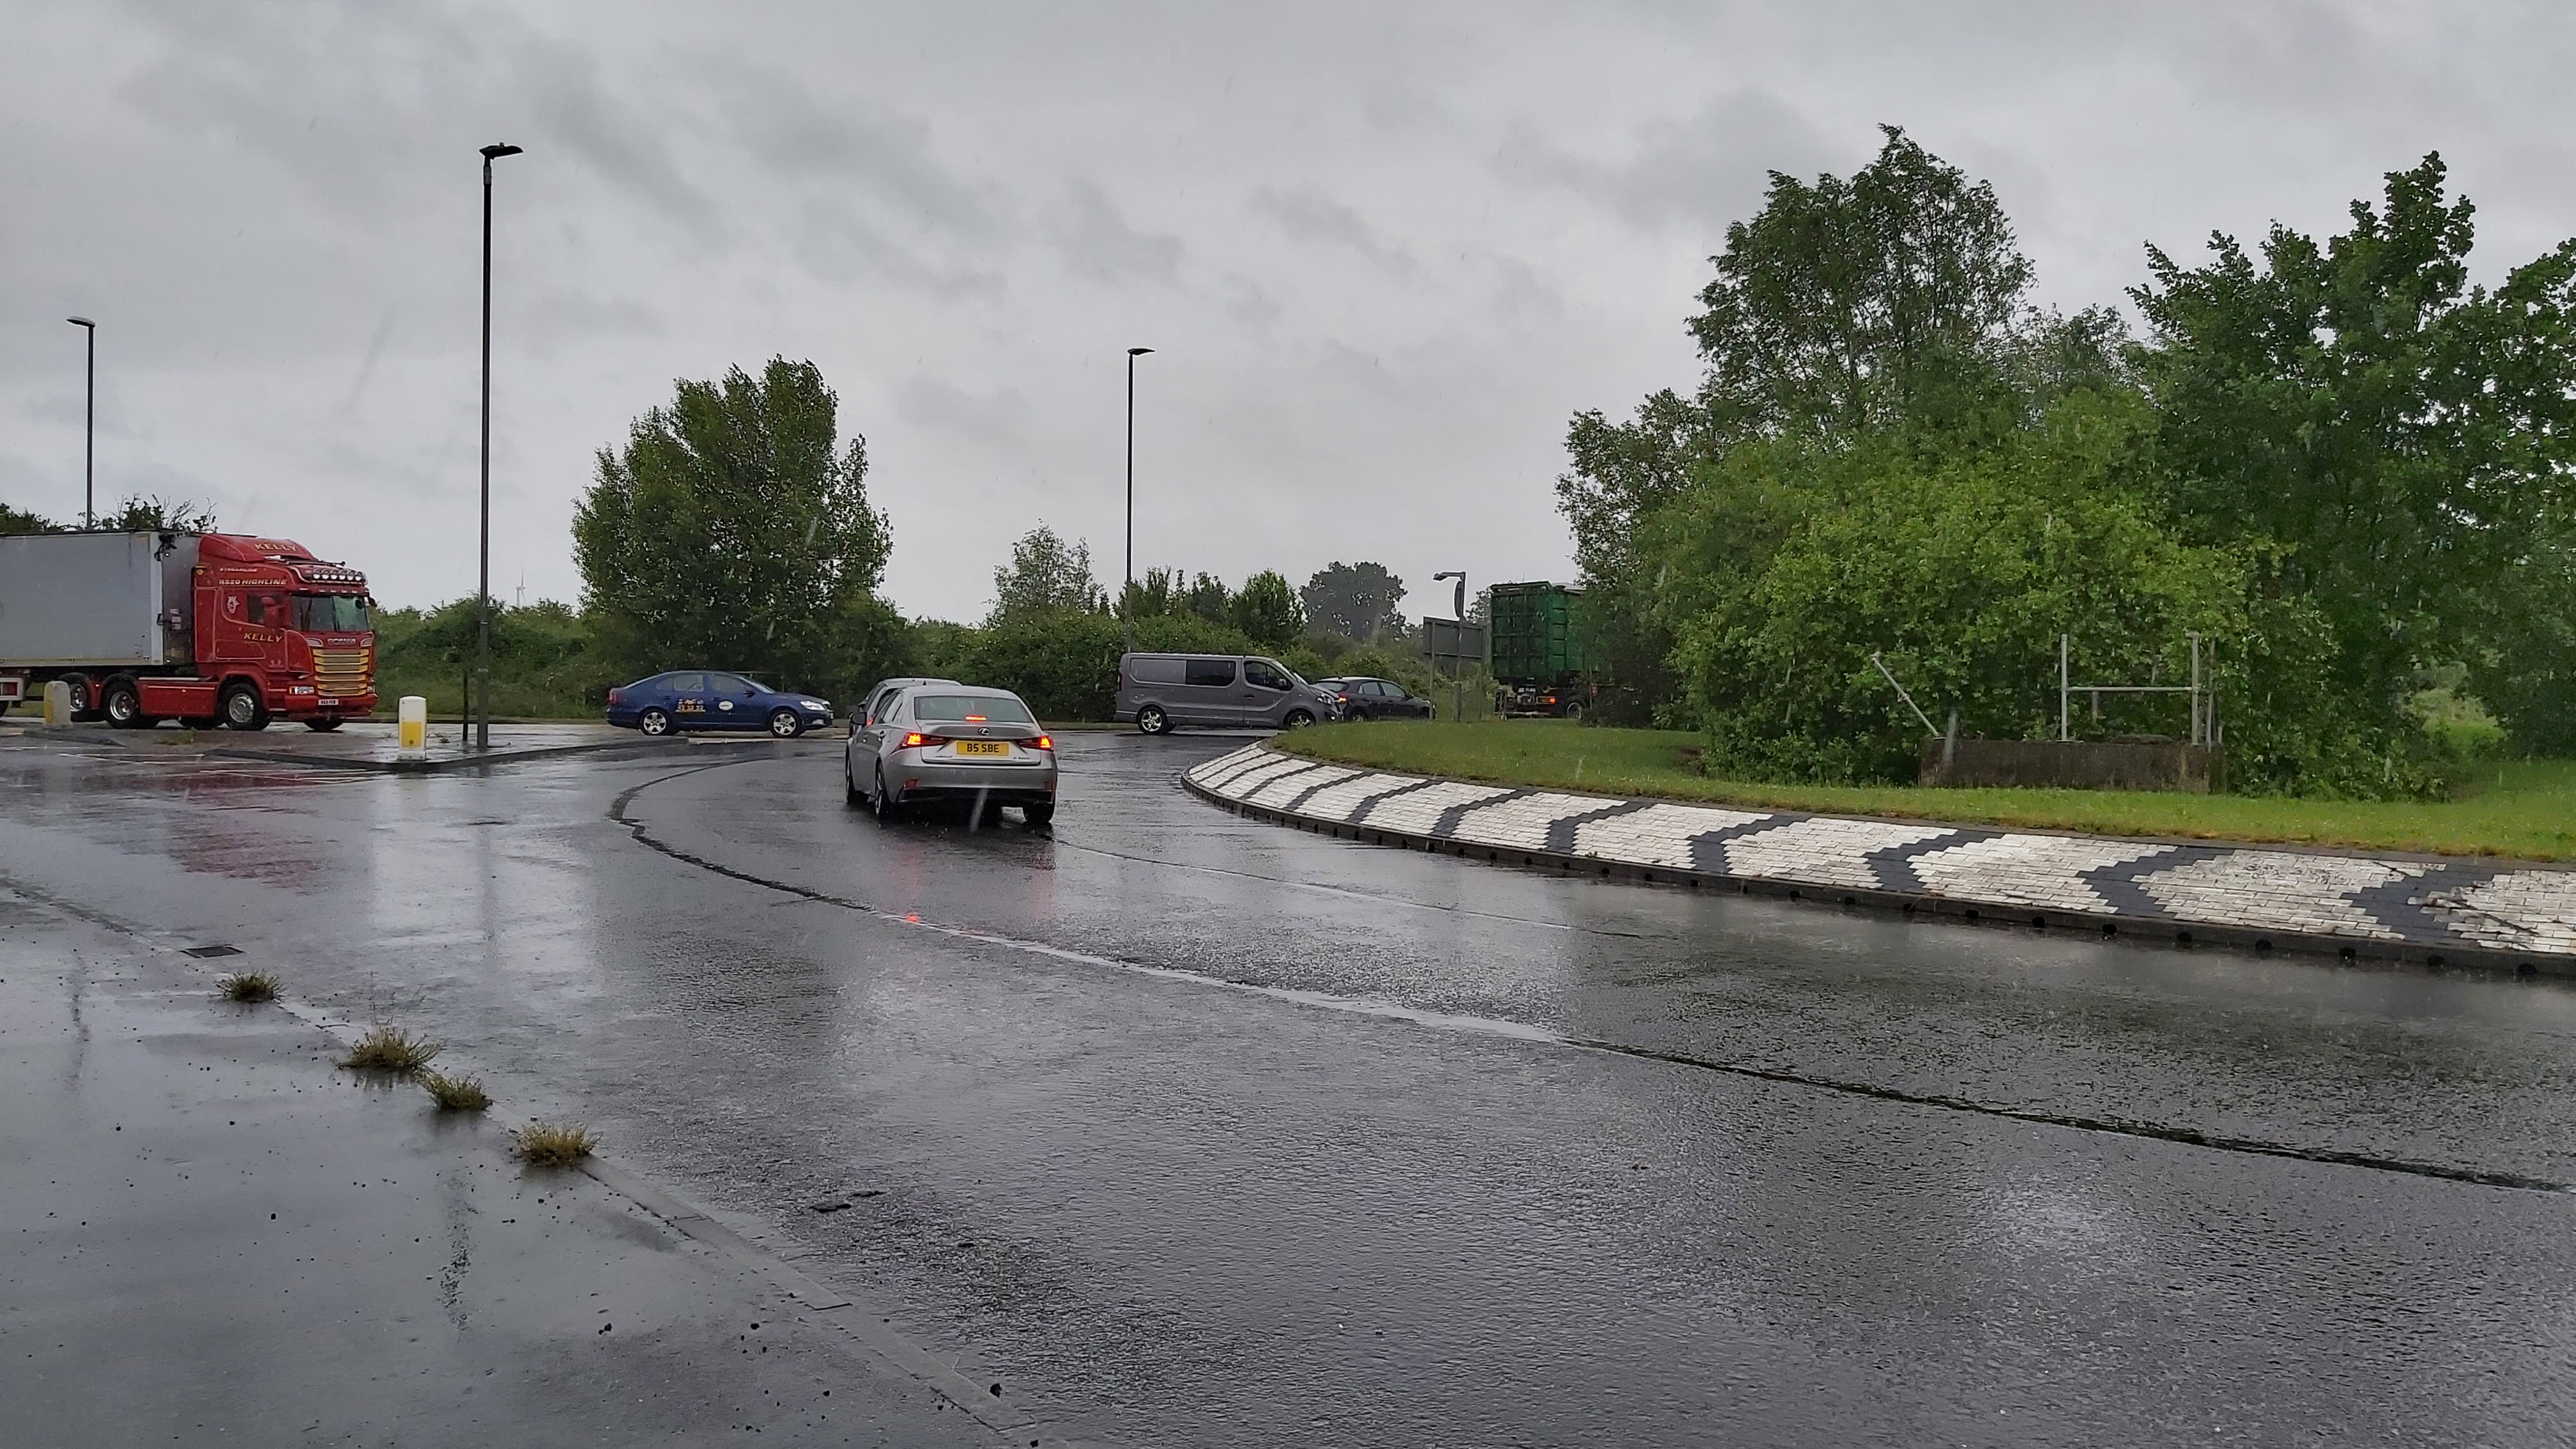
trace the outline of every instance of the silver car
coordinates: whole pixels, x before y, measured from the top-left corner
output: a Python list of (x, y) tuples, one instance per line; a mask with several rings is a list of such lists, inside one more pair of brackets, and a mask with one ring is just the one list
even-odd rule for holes
[(880, 821), (892, 823), (917, 803), (940, 800), (970, 803), (978, 815), (1005, 806), (1018, 807), (1029, 826), (1046, 827), (1054, 816), (1058, 776), (1054, 742), (1022, 699), (1010, 691), (942, 682), (903, 682), (890, 696), (882, 688), (867, 701), (867, 713), (857, 714), (845, 748), (845, 798), (851, 805), (869, 804)]

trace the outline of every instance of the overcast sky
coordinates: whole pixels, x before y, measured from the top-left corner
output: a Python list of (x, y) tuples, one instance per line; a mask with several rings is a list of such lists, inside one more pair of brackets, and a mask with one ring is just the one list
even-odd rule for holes
[(81, 313), (99, 320), (98, 489), (210, 500), (227, 526), (285, 535), (367, 570), (386, 603), (435, 603), (473, 589), (480, 145), (526, 146), (500, 165), (494, 454), (495, 592), (576, 599), (568, 521), (593, 460), (672, 384), (780, 355), (817, 361), (872, 455), (871, 492), (894, 522), (887, 593), (908, 614), (979, 617), (1010, 539), (1042, 520), (1087, 541), (1104, 584), (1121, 574), (1124, 348), (1157, 347), (1138, 367), (1137, 564), (1304, 577), (1330, 560), (1380, 559), (1411, 584), (1410, 611), (1448, 612), (1431, 572), (1464, 565), (1478, 582), (1568, 576), (1568, 545), (1551, 497), (1568, 416), (1697, 377), (1683, 323), (1727, 222), (1756, 207), (1768, 169), (1849, 171), (1875, 151), (1885, 121), (1996, 185), (2052, 303), (2116, 301), (2151, 239), (2193, 256), (2211, 229), (2336, 228), (2345, 202), (2435, 148), (2478, 207), (2487, 276), (2576, 232), (2563, 65), (2576, 43), (2568, 6), (2304, 4), (1313, 4), (246, 4), (0, 3), (0, 501), (68, 518), (81, 506)]

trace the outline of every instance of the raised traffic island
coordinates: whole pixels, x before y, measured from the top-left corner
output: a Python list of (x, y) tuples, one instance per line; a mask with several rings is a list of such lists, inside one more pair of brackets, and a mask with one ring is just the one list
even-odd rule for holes
[(2215, 944), (2519, 975), (2576, 976), (2576, 869), (2461, 859), (2370, 855), (2123, 838), (1747, 809), (1479, 783), (1298, 758), (1260, 743), (1202, 762), (1182, 777), (1193, 794), (1247, 815), (1372, 843), (1691, 889), (1719, 889), (1972, 922), (2194, 945)]

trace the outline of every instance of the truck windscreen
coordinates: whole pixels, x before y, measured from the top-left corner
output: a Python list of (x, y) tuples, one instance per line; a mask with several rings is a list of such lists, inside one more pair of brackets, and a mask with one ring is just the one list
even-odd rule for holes
[(294, 628), (307, 633), (340, 633), (368, 631), (371, 627), (369, 613), (362, 598), (351, 595), (299, 595), (294, 596)]

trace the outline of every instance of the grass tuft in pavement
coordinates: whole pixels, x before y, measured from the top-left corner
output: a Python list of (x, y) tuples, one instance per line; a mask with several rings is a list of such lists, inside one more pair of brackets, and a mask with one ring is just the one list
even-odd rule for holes
[(1459, 725), (1388, 721), (1339, 724), (1277, 736), (1273, 747), (1304, 757), (1382, 769), (1617, 796), (1659, 797), (1756, 809), (1897, 818), (2138, 837), (2275, 843), (2324, 848), (2576, 861), (2576, 760), (2487, 761), (2458, 766), (2462, 784), (2451, 800), (2420, 802), (2345, 801), (2169, 792), (1774, 784), (1706, 777), (1687, 753), (1705, 747), (1706, 737), (1695, 732), (1587, 727), (1555, 721), (1525, 720)]
[(267, 973), (246, 972), (225, 975), (218, 980), (218, 989), (225, 1000), (244, 1003), (264, 1003), (276, 1000), (280, 984), (278, 978)]
[(417, 1078), (440, 1110), (477, 1113), (487, 1110), (491, 1104), (491, 1099), (478, 1078), (470, 1076), (451, 1077), (437, 1072), (423, 1072)]
[(416, 1074), (440, 1053), (442, 1045), (423, 1037), (416, 1037), (393, 1026), (380, 1024), (369, 1031), (338, 1064), (343, 1068), (361, 1070), (379, 1070), (404, 1075)]
[(533, 1121), (514, 1131), (514, 1153), (530, 1166), (555, 1168), (572, 1166), (591, 1155), (599, 1141), (584, 1125)]

